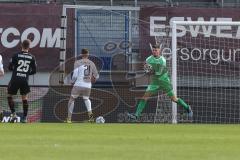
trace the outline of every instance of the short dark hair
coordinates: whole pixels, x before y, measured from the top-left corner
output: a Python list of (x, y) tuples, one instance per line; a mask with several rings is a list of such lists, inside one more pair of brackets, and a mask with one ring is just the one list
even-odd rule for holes
[(156, 44), (151, 46), (153, 47), (151, 48), (156, 49), (160, 49), (160, 45), (158, 44)]
[(89, 50), (87, 48), (83, 48), (81, 51), (81, 54), (89, 54)]
[(30, 43), (32, 42), (28, 39), (27, 39), (23, 41), (22, 44), (22, 48), (25, 49), (29, 49), (30, 47)]

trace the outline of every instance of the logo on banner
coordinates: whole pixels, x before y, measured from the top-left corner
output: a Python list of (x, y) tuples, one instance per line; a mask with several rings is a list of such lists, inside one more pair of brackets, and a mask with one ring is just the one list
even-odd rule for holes
[[(9, 123), (11, 119), (11, 117), (9, 116), (4, 116), (2, 120), (2, 123)], [(19, 123), (21, 119), (20, 117), (17, 117), (15, 121), (13, 122), (15, 123)]]
[[(230, 23), (224, 26), (222, 25), (215, 26), (209, 25), (177, 25), (177, 38), (180, 42), (176, 49), (179, 57), (182, 61), (190, 61), (188, 60), (197, 61), (201, 60), (205, 61), (207, 60), (212, 65), (217, 65), (221, 62), (227, 62), (236, 61), (240, 52), (240, 48), (236, 47), (231, 47), (230, 41), (236, 41), (240, 39), (240, 26), (233, 27)], [(192, 21), (192, 17), (171, 17), (169, 21), (166, 16), (150, 16), (150, 37), (158, 37), (158, 39), (169, 39), (170, 42), (172, 35), (171, 31), (172, 21)], [(211, 17), (209, 21), (211, 22), (232, 22), (232, 18), (225, 18)], [(162, 55), (166, 55), (167, 59), (171, 59), (171, 46), (165, 45), (162, 51)], [(227, 45), (224, 47), (220, 45), (214, 45), (215, 42), (223, 43)], [(196, 21), (206, 21), (203, 17), (198, 17)], [(208, 43), (208, 45), (204, 45), (204, 39), (209, 40), (205, 43)], [(192, 46), (190, 47), (186, 45), (188, 42), (188, 45), (192, 44)], [(230, 47), (226, 46), (230, 44)], [(167, 26), (166, 22), (169, 23)], [(225, 40), (228, 38), (230, 40)], [(224, 38), (224, 40), (220, 40)], [(211, 37), (211, 39), (208, 38)]]
[[(213, 35), (219, 38), (236, 38), (240, 39), (240, 26), (237, 27), (237, 31), (236, 32), (228, 33), (232, 31), (232, 27), (229, 23), (229, 26), (216, 26), (216, 30), (212, 25), (207, 26), (203, 25), (202, 26), (198, 25), (189, 25), (189, 29), (182, 25), (180, 25), (176, 28), (178, 29), (177, 37), (182, 37), (186, 35), (188, 33), (190, 33), (191, 37), (196, 37), (202, 35), (205, 37), (209, 37)], [(169, 26), (165, 25), (167, 20), (168, 21), (166, 16), (150, 16), (150, 36), (160, 36), (164, 37), (165, 36), (172, 36), (171, 32), (167, 33), (166, 30), (170, 26), (171, 26), (173, 21), (193, 21), (191, 17), (174, 17), (170, 18), (169, 22)], [(221, 22), (233, 22), (231, 18), (219, 18), (211, 17), (209, 21), (204, 19), (203, 17), (198, 17), (196, 21)]]
[(44, 28), (40, 30), (34, 27), (30, 27), (25, 29), (21, 32), (20, 33), (19, 29), (12, 27), (8, 27), (10, 28), (0, 28), (0, 41), (2, 46), (6, 48), (12, 48), (16, 47), (19, 43), (25, 39), (29, 38), (31, 35), (32, 39), (31, 37), (32, 42), (30, 47), (33, 48), (39, 46), (37, 47), (44, 48), (59, 48), (60, 46), (60, 28), (52, 29), (54, 28)]

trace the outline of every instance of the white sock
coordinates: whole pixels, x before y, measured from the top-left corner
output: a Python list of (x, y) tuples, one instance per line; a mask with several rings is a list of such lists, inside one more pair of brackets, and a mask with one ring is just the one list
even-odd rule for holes
[(91, 106), (91, 102), (88, 97), (86, 100), (84, 97), (84, 102), (88, 112), (91, 112), (92, 110)]
[(73, 111), (74, 109), (74, 101), (69, 100), (68, 105), (68, 119), (71, 120)]

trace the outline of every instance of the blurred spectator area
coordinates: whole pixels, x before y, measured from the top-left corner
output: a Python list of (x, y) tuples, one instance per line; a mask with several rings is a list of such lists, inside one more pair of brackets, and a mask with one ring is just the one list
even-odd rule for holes
[(174, 7), (178, 6), (201, 7), (240, 7), (240, 0), (150, 0), (152, 1), (146, 0), (0, 0), (0, 3), (34, 3), (59, 4), (71, 4), (90, 5), (98, 5), (111, 6), (109, 5), (118, 6), (136, 6), (151, 5), (170, 6)]

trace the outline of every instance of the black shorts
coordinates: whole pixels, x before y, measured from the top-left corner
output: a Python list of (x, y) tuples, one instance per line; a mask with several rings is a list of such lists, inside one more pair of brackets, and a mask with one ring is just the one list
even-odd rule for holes
[(17, 80), (13, 79), (9, 82), (8, 89), (8, 94), (15, 95), (17, 94), (18, 90), (20, 90), (20, 94), (22, 95), (26, 95), (30, 92), (30, 88), (28, 84), (28, 81), (24, 80)]

